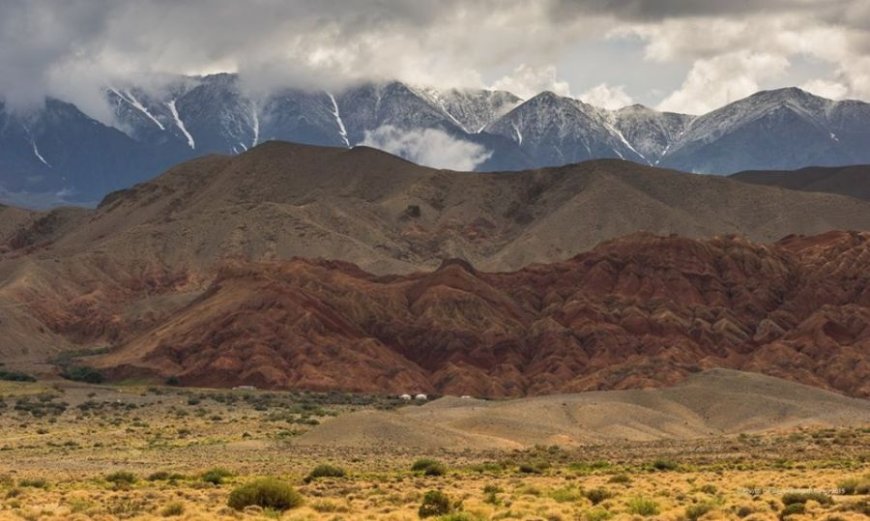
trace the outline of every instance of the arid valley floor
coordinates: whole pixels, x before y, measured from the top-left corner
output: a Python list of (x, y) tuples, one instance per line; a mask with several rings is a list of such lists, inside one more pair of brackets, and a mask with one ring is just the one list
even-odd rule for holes
[[(445, 437), (440, 444), (425, 436), (402, 439), (415, 428), (410, 419), (422, 414), (455, 433), (457, 409), (521, 409), (522, 400), (469, 405), (449, 398), (422, 404), (348, 394), (275, 393), (250, 390), (201, 390), (131, 384), (107, 386), (60, 382), (0, 382), (0, 516), (1, 520), (218, 519), (416, 519), (425, 494), (435, 489), (448, 495), (450, 513), (440, 517), (455, 520), (532, 519), (554, 521), (591, 521), (641, 519), (860, 520), (870, 515), (870, 432), (865, 401), (859, 400), (853, 424), (832, 428), (823, 415), (792, 421), (790, 414), (821, 414), (814, 411), (790, 412), (786, 404), (771, 409), (778, 420), (752, 433), (727, 432), (727, 425), (709, 435), (669, 430), (628, 431), (605, 440), (569, 440), (560, 446), (513, 443), (487, 445)], [(261, 476), (273, 476), (297, 488), (303, 504), (284, 513), (252, 507), (235, 511), (226, 504), (233, 489)], [(615, 416), (629, 413), (615, 404), (645, 404), (650, 410), (673, 409), (683, 393), (675, 389), (591, 394)], [(342, 431), (362, 430), (380, 435), (384, 443), (359, 444), (330, 438), (330, 422), (341, 422)], [(342, 468), (346, 476), (305, 479), (313, 469), (325, 463)], [(545, 401), (566, 406), (568, 395), (536, 399), (535, 411), (547, 409)], [(411, 467), (423, 457), (438, 461), (433, 470), (414, 471)], [(373, 427), (371, 418), (406, 418), (400, 421)], [(670, 406), (657, 404), (667, 395)], [(801, 395), (802, 405), (814, 401)], [(723, 408), (736, 408), (723, 399)], [(713, 413), (707, 425), (717, 424)]]

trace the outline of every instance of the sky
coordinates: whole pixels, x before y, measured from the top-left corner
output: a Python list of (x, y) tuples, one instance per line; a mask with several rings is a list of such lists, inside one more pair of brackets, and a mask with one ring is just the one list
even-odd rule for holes
[(700, 114), (763, 89), (796, 86), (828, 98), (870, 100), (870, 0), (345, 0), (0, 0), (0, 97), (12, 108), (39, 106), (47, 95), (73, 102), (97, 118), (106, 108), (102, 88), (126, 80), (158, 88), (168, 75), (238, 72), (245, 88), (263, 94), (284, 86), (334, 90), (363, 81), (392, 79), (441, 88), (462, 87), (507, 89), (526, 99), (546, 89), (610, 109), (638, 102), (663, 110)]

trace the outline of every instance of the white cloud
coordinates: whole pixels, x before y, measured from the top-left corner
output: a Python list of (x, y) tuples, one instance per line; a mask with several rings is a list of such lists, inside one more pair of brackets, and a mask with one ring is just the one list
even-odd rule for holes
[[(682, 86), (665, 98), (661, 105), (669, 108), (698, 111), (708, 107), (716, 107), (739, 93), (746, 94), (749, 88), (790, 86), (800, 84), (841, 97), (869, 98), (870, 88), (864, 88), (868, 70), (860, 65), (870, 50), (870, 26), (865, 15), (870, 13), (870, 3), (845, 0), (831, 3), (794, 2), (789, 9), (789, 2), (780, 2), (776, 9), (767, 9), (759, 2), (756, 9), (741, 13), (703, 14), (637, 21), (626, 24), (617, 24), (608, 35), (616, 39), (638, 39), (643, 42), (645, 59), (651, 63), (675, 64), (689, 62), (692, 66)], [(799, 71), (792, 70), (789, 63), (800, 61), (821, 73), (811, 81)], [(711, 103), (704, 102), (702, 91), (690, 92), (706, 82), (708, 87)], [(717, 69), (730, 69), (737, 75), (733, 79), (719, 73)], [(723, 9), (739, 3), (721, 2)], [(741, 10), (753, 2), (740, 2)], [(725, 82), (719, 87), (715, 86), (716, 81)]]
[(524, 99), (528, 99), (544, 91), (551, 91), (560, 96), (571, 96), (569, 83), (558, 79), (556, 67), (551, 65), (539, 67), (530, 66), (524, 63), (520, 65), (510, 74), (505, 76), (493, 83), (492, 88), (511, 92)]
[(844, 97), (851, 97), (866, 100), (870, 100), (870, 55), (866, 55), (861, 57), (850, 60), (838, 70), (838, 79), (848, 86), (848, 94)]
[(658, 106), (659, 110), (697, 114), (701, 114), (717, 108), (728, 103), (755, 93), (759, 90), (759, 81), (777, 77), (783, 74), (789, 65), (788, 60), (781, 56), (762, 53), (740, 51), (704, 59), (700, 59), (695, 62), (682, 86), (666, 98)]
[[(98, 86), (112, 80), (138, 80), (148, 73), (189, 74), (223, 71), (240, 73), (244, 87), (258, 93), (285, 86), (337, 89), (359, 81), (393, 79), (437, 87), (500, 87), (529, 98), (544, 89), (570, 96), (569, 77), (573, 83), (621, 85), (635, 98), (650, 100), (651, 84), (670, 89), (673, 84), (667, 76), (692, 67), (684, 85), (665, 104), (702, 107), (728, 98), (715, 93), (709, 104), (684, 92), (711, 66), (722, 66), (734, 52), (773, 57), (781, 64), (808, 57), (820, 72), (801, 76), (791, 70), (775, 78), (781, 87), (814, 78), (847, 86), (847, 97), (870, 98), (870, 66), (865, 64), (870, 51), (870, 4), (865, 0), (810, 1), (806, 0), (677, 1), (519, 0), (261, 0), (252, 3), (235, 0), (68, 0), (62, 1), (0, 0), (0, 97), (15, 105), (37, 105), (46, 94), (91, 106), (90, 113), (103, 120), (108, 111), (99, 105)], [(614, 45), (622, 52), (644, 53), (650, 74), (632, 74), (619, 59), (584, 67), (583, 57), (610, 55)], [(744, 74), (730, 86), (734, 96), (746, 86), (765, 81), (759, 74)]]
[(384, 125), (372, 131), (367, 131), (361, 145), (377, 148), (402, 157), (418, 164), (435, 168), (463, 171), (472, 171), (492, 155), (484, 146), (452, 137), (445, 132), (437, 129), (423, 129), (403, 130), (390, 125)]
[(583, 101), (591, 105), (611, 110), (615, 110), (632, 104), (634, 99), (625, 92), (624, 85), (611, 86), (605, 83), (602, 83), (580, 94), (579, 98)]
[(818, 96), (836, 100), (844, 98), (849, 93), (849, 88), (840, 82), (821, 79), (813, 79), (813, 80), (806, 82), (799, 87), (802, 89)]

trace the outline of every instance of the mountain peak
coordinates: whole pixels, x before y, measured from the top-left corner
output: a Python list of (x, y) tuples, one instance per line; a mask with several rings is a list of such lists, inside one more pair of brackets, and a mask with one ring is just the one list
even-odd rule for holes
[[(41, 200), (96, 202), (108, 193), (135, 185), (182, 161), (210, 153), (240, 154), (262, 142), (276, 140), (348, 148), (365, 141), (367, 134), (388, 125), (403, 131), (433, 129), (446, 132), (452, 140), (468, 142), (484, 148), (488, 158), (476, 164), (477, 170), (502, 171), (534, 167), (563, 165), (590, 159), (613, 157), (696, 172), (726, 173), (752, 169), (794, 169), (802, 166), (870, 163), (865, 137), (870, 134), (870, 105), (859, 101), (835, 103), (795, 87), (760, 92), (699, 117), (660, 111), (637, 103), (611, 112), (547, 89), (524, 102), (509, 92), (478, 89), (439, 89), (389, 80), (367, 81), (332, 91), (308, 91), (289, 85), (264, 98), (245, 91), (234, 73), (172, 78), (170, 89), (153, 89), (154, 82), (120, 84), (105, 94), (113, 117), (95, 120), (74, 106), (50, 100), (31, 114), (15, 113), (0, 103), (0, 116), (6, 136), (0, 143), (0, 193), (7, 200), (35, 200), (7, 194), (41, 194)], [(417, 142), (408, 144), (405, 158), (422, 157), (414, 148), (444, 145)]]
[(555, 102), (565, 100), (566, 98), (557, 94), (554, 92), (549, 90), (545, 90), (529, 99), (529, 101), (537, 100), (541, 101), (550, 102)]
[(831, 102), (826, 98), (821, 97), (804, 90), (798, 87), (787, 87), (761, 91), (734, 103), (739, 103), (743, 101), (761, 100), (776, 101), (786, 101), (809, 102), (817, 103), (822, 102)]

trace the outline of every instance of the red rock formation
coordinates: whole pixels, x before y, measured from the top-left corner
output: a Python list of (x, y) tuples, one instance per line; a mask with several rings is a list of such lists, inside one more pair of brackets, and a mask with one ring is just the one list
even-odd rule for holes
[(734, 237), (705, 240), (637, 235), (611, 241), (565, 262), (535, 265), (511, 273), (481, 273), (462, 261), (448, 261), (432, 273), (377, 277), (346, 263), (297, 259), (283, 262), (230, 264), (224, 267), (207, 293), (152, 329), (132, 339), (98, 363), (115, 375), (177, 376), (185, 384), (220, 386), (247, 384), (275, 388), (338, 389), (374, 392), (424, 391), (485, 396), (509, 396), (598, 389), (616, 389), (670, 384), (699, 369), (717, 366), (756, 371), (864, 397), (870, 396), (870, 233), (833, 232), (813, 237), (789, 237), (773, 245), (760, 245)]

